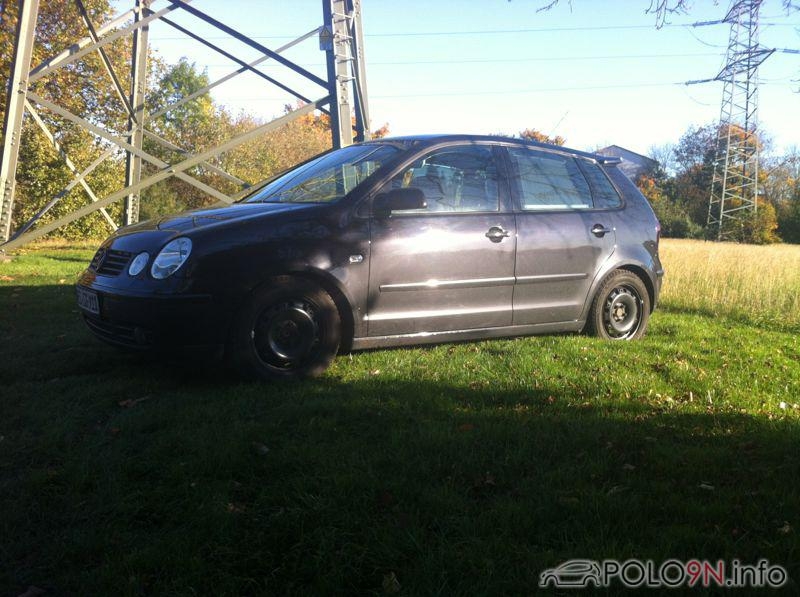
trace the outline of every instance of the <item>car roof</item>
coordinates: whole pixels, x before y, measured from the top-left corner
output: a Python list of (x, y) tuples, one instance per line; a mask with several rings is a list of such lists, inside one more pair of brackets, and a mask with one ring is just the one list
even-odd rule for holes
[(490, 142), (530, 147), (588, 158), (600, 163), (614, 165), (622, 162), (619, 157), (602, 155), (578, 150), (562, 146), (538, 142), (525, 139), (496, 135), (446, 134), (426, 134), (422, 135), (396, 136), (369, 141), (371, 143), (388, 143), (401, 144), (406, 146), (417, 145), (421, 146), (460, 141)]

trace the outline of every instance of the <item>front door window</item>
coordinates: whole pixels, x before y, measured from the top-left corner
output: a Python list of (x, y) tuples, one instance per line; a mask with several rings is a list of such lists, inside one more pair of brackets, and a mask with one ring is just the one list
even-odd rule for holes
[(449, 212), (496, 212), (499, 208), (498, 173), (491, 146), (461, 146), (436, 151), (416, 161), (392, 179), (391, 188), (418, 188), (424, 192), (428, 208), (415, 211), (428, 213)]

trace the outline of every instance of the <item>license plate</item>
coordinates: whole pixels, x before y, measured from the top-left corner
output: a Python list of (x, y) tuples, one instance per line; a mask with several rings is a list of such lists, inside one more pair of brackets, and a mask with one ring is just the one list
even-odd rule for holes
[(99, 303), (98, 296), (95, 292), (79, 286), (77, 286), (77, 301), (79, 307), (93, 314), (99, 314)]

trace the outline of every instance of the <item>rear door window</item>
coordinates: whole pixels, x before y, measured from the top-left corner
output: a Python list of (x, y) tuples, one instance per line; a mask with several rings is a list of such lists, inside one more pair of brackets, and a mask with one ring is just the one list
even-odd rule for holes
[(574, 158), (567, 156), (526, 148), (508, 147), (511, 169), (511, 181), (519, 196), (521, 209), (526, 211), (590, 209), (594, 206), (589, 185)]

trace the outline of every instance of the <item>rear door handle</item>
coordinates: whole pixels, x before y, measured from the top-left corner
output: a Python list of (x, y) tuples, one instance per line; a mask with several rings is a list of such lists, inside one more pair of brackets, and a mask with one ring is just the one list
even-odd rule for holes
[(491, 241), (495, 243), (501, 242), (503, 238), (506, 238), (510, 236), (510, 232), (505, 230), (501, 227), (497, 226), (493, 226), (486, 232), (485, 236)]
[(608, 228), (601, 224), (595, 224), (591, 229), (592, 234), (599, 238), (601, 238), (606, 234), (613, 232), (613, 230)]

